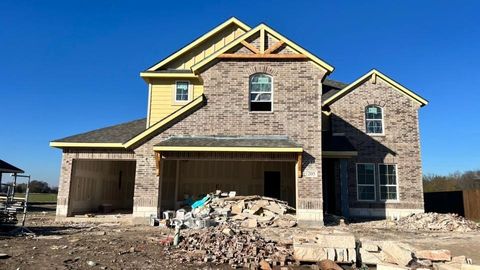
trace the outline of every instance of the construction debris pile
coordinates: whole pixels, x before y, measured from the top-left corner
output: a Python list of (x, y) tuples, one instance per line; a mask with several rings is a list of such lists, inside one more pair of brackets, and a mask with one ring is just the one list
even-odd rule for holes
[(296, 210), (289, 206), (286, 202), (272, 198), (260, 196), (236, 196), (235, 192), (225, 193), (218, 191), (204, 197), (203, 199), (194, 203), (190, 209), (180, 209), (175, 212), (171, 211), (164, 212), (165, 222), (172, 226), (179, 226), (197, 229), (227, 223), (233, 223), (247, 228), (266, 227), (275, 227), (290, 228), (297, 224), (296, 218), (292, 213)]
[(232, 268), (241, 267), (246, 267), (256, 269), (260, 266), (268, 264), (273, 266), (277, 265), (282, 266), (293, 262), (292, 248), (264, 238), (255, 230), (243, 230), (233, 224), (224, 224), (219, 226), (193, 230), (186, 230), (182, 231), (182, 239), (176, 249), (184, 252), (172, 252), (170, 256), (183, 262), (192, 262), (222, 264), (228, 263)]
[(421, 213), (417, 214), (412, 214), (406, 217), (401, 218), (397, 220), (391, 221), (386, 220), (378, 222), (374, 222), (374, 225), (378, 225), (382, 227), (387, 227), (393, 224), (397, 229), (410, 231), (411, 230), (434, 231), (445, 232), (449, 232), (453, 231), (458, 232), (468, 232), (473, 231), (480, 230), (480, 226), (475, 222), (466, 219), (456, 214), (425, 213)]
[[(287, 205), (286, 202), (271, 198), (259, 196), (235, 196), (233, 197), (218, 198), (211, 201), (206, 207), (210, 207), (217, 218), (217, 220), (229, 222), (237, 222), (243, 227), (265, 227), (269, 226), (278, 227), (292, 227), (297, 224), (295, 215), (287, 214), (287, 211), (294, 211), (295, 209)], [(218, 213), (227, 213), (227, 215), (218, 215)]]

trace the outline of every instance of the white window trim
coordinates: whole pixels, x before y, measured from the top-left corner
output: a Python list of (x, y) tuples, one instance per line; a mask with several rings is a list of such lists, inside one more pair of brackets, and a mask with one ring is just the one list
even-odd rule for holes
[[(363, 124), (365, 129), (365, 133), (368, 135), (373, 136), (385, 136), (385, 123), (384, 118), (385, 120), (384, 108), (381, 106), (374, 104), (370, 104), (366, 106), (365, 106), (363, 110), (363, 116), (364, 120)], [(382, 128), (382, 133), (369, 133), (367, 127), (367, 120), (379, 120), (377, 119), (367, 119), (366, 116), (366, 108), (370, 106), (374, 106), (378, 108), (380, 108), (382, 116), (381, 120)]]
[[(377, 196), (376, 173), (376, 168), (375, 163), (356, 163), (356, 174), (357, 196), (357, 201), (360, 201), (373, 202), (377, 200)], [(373, 186), (369, 184), (359, 184), (358, 179), (358, 165), (373, 165), (374, 173), (374, 180), (373, 184), (374, 190), (374, 199), (372, 200), (368, 200), (360, 199), (359, 196), (359, 187), (362, 186)]]
[[(399, 185), (398, 172), (398, 168), (397, 164), (391, 163), (379, 163), (377, 164), (378, 170), (378, 178), (379, 194), (379, 198), (381, 202), (399, 202), (400, 195), (399, 192)], [(380, 173), (380, 166), (383, 165), (391, 165), (395, 166), (395, 171), (396, 185), (383, 185), (381, 184)], [(395, 186), (396, 188), (396, 195), (397, 195), (395, 200), (389, 199), (384, 200), (381, 196), (381, 187), (383, 186)]]
[[(274, 80), (273, 76), (267, 73), (257, 72), (258, 73), (251, 74), (248, 78), (248, 102), (249, 112), (252, 113), (272, 113), (274, 110)], [(267, 76), (270, 77), (271, 81), (271, 110), (269, 111), (252, 111), (251, 108), (251, 102), (250, 97), (251, 93), (250, 89), (251, 85), (251, 77), (258, 74), (262, 74)]]
[[(193, 93), (192, 89), (192, 85), (190, 81), (182, 80), (177, 80), (173, 85), (173, 104), (176, 105), (183, 105), (190, 102), (192, 99)], [(177, 100), (176, 89), (177, 91), (177, 83), (187, 83), (188, 85), (188, 96), (187, 100)]]

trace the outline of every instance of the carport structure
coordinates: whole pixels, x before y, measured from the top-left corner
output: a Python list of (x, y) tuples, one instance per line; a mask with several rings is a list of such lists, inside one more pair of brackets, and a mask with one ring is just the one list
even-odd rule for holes
[(171, 137), (157, 144), (152, 148), (155, 152), (157, 173), (160, 178), (160, 193), (159, 208), (163, 210), (179, 208), (186, 199), (198, 199), (208, 193), (216, 190), (229, 191), (236, 191), (237, 195), (262, 195), (288, 201), (290, 205), (295, 206), (296, 200), (296, 174), (300, 173), (299, 167), (303, 150), (299, 145), (284, 136), (257, 136), (227, 137), (207, 136), (205, 137)]
[(2, 160), (0, 160), (0, 186), (2, 186), (2, 177), (3, 173), (19, 174), (24, 173), (24, 171)]

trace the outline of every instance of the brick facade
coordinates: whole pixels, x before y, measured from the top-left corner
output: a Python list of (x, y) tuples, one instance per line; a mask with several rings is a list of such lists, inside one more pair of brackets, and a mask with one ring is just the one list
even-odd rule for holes
[[(303, 146), (304, 150), (303, 163), (303, 170), (313, 172), (312, 177), (297, 178), (297, 205), (299, 217), (308, 220), (321, 224), (323, 220), (322, 201), (321, 146), (321, 89), (320, 82), (326, 71), (320, 69), (309, 62), (303, 61), (220, 61), (206, 70), (201, 74), (204, 84), (204, 93), (207, 99), (207, 104), (201, 108), (135, 149), (137, 160), (137, 173), (134, 200), (134, 205), (140, 207), (158, 207), (158, 201), (159, 179), (156, 175), (153, 146), (163, 140), (171, 136), (188, 135), (204, 136), (285, 135)], [(258, 72), (267, 73), (273, 76), (273, 112), (249, 112), (249, 76)]]
[[(331, 124), (333, 133), (344, 133), (358, 150), (358, 156), (349, 160), (348, 168), (349, 190), (349, 206), (353, 215), (379, 215), (386, 214), (385, 216), (397, 215), (401, 216), (414, 212), (423, 212), (423, 194), (418, 115), (419, 104), (378, 77), (375, 84), (370, 80), (366, 81), (357, 88), (331, 105)], [(376, 178), (378, 183), (378, 163), (390, 163), (397, 164), (397, 177), (399, 202), (386, 203), (379, 200), (379, 190), (377, 185), (377, 202), (362, 202), (357, 200), (356, 163), (376, 163)], [(384, 120), (384, 136), (371, 136), (366, 134), (364, 109), (369, 104), (374, 104), (383, 108)]]
[[(297, 212), (300, 222), (322, 224), (323, 218), (321, 133), (321, 87), (318, 83), (326, 73), (308, 62), (298, 61), (279, 62), (255, 61), (221, 61), (201, 73), (205, 88), (206, 104), (202, 107), (160, 131), (154, 137), (142, 142), (133, 150), (63, 149), (62, 162), (57, 208), (57, 216), (61, 218), (69, 215), (69, 195), (74, 159), (122, 160), (136, 160), (133, 217), (143, 221), (149, 218), (151, 214), (157, 215), (160, 208), (161, 182), (157, 174), (153, 146), (171, 136), (192, 135), (203, 136), (285, 135), (304, 147), (302, 171), (309, 175), (296, 179)], [(331, 105), (331, 132), (345, 134), (358, 151), (358, 156), (348, 160), (348, 182), (349, 206), (352, 215), (385, 216), (406, 214), (423, 211), (423, 198), (418, 119), (419, 104), (397, 90), (378, 77), (375, 83), (368, 80), (354, 90)], [(379, 189), (377, 185), (377, 200), (373, 202), (357, 201), (356, 163), (390, 163), (397, 164), (399, 202), (383, 202), (379, 200)], [(250, 112), (248, 98), (249, 76), (257, 72), (267, 73), (273, 76), (273, 112)], [(373, 104), (383, 107), (385, 135), (380, 136), (371, 136), (366, 134), (364, 112), (366, 106)]]

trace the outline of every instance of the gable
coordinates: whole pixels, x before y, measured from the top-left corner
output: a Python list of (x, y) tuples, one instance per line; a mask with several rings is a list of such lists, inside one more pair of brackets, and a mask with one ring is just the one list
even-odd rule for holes
[(328, 98), (322, 102), (322, 106), (328, 106), (332, 104), (346, 95), (356, 89), (361, 85), (368, 80), (372, 80), (374, 83), (377, 79), (377, 77), (384, 81), (392, 87), (413, 100), (417, 102), (422, 106), (428, 105), (428, 101), (419, 95), (408, 89), (387, 76), (374, 69), (369, 72), (352, 83)]
[(210, 64), (215, 60), (220, 59), (294, 59), (307, 60), (312, 62), (317, 66), (325, 70), (329, 73), (332, 72), (334, 68), (322, 60), (291, 41), (271, 28), (263, 24), (261, 24), (242, 35), (227, 45), (207, 57), (198, 63), (195, 64), (191, 67), (192, 71), (196, 72)]
[(231, 18), (183, 48), (151, 67), (146, 71), (153, 71), (170, 70), (175, 71), (190, 70), (191, 66), (201, 61), (207, 57), (230, 43), (234, 40), (248, 31), (251, 28), (236, 18)]

